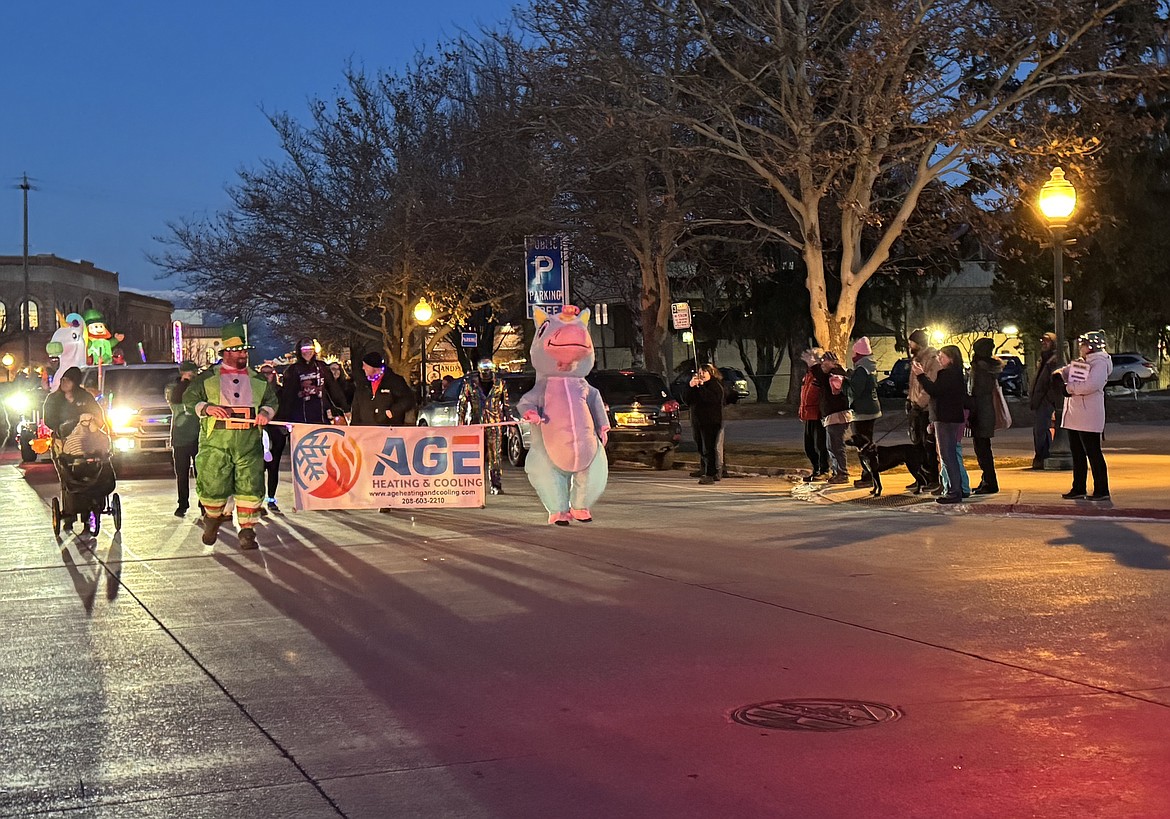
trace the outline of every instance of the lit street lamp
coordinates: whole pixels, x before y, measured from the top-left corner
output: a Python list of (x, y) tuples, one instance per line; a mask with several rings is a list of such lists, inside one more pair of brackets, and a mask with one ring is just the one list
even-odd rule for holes
[[(1054, 263), (1054, 329), (1056, 337), (1055, 370), (1065, 365), (1066, 345), (1064, 316), (1063, 267), (1063, 248), (1073, 242), (1065, 238), (1065, 230), (1076, 205), (1076, 190), (1066, 179), (1063, 171), (1059, 166), (1051, 171), (1050, 179), (1042, 186), (1039, 197), (1039, 207), (1047, 222), (1051, 233)], [(1045, 469), (1071, 469), (1071, 458), (1066, 435), (1061, 425), (1062, 405), (1056, 408), (1054, 436), (1049, 455), (1044, 464)]]
[(420, 386), (421, 396), (424, 403), (428, 392), (427, 367), (426, 368), (427, 327), (433, 319), (434, 315), (432, 308), (424, 297), (420, 297), (413, 310), (413, 315), (416, 323), (422, 328), (421, 353), (421, 373)]
[(6, 380), (10, 382), (12, 381), (12, 368), (15, 362), (15, 359), (11, 353), (5, 353), (0, 360), (0, 364), (2, 364), (6, 372)]

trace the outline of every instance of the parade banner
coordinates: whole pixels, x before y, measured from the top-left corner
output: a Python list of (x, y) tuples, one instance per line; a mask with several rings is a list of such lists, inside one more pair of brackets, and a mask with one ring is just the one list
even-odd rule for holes
[(485, 479), (483, 458), (484, 426), (433, 427), (326, 426), (294, 424), (290, 427), (295, 510), (479, 507), (485, 506)]

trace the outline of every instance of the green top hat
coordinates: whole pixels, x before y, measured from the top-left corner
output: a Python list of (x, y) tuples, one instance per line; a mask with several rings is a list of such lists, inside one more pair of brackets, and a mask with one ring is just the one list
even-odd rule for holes
[(221, 350), (226, 351), (254, 349), (252, 345), (248, 344), (247, 339), (247, 331), (246, 324), (239, 322), (233, 322), (223, 326), (221, 330)]
[(104, 323), (104, 318), (102, 314), (98, 309), (90, 308), (83, 313), (83, 321), (87, 324), (98, 322)]

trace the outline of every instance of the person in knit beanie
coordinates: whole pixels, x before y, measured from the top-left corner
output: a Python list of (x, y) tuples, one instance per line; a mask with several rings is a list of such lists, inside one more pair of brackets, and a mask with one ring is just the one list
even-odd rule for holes
[[(930, 396), (922, 387), (920, 380), (912, 377), (909, 382), (908, 398), (906, 406), (911, 444), (922, 447), (924, 459), (923, 473), (931, 481), (927, 486), (919, 487), (917, 480), (907, 488), (922, 491), (932, 491), (939, 486), (939, 463), (935, 438), (929, 415)], [(940, 367), (938, 351), (928, 345), (928, 332), (920, 328), (913, 331), (908, 338), (911, 362), (920, 366), (928, 380), (933, 380), (938, 374)]]
[[(874, 429), (876, 421), (882, 414), (877, 392), (876, 365), (872, 355), (872, 348), (868, 337), (863, 336), (854, 343), (852, 349), (852, 359), (853, 367), (849, 372), (851, 403), (853, 414), (853, 432), (874, 441)], [(853, 482), (855, 487), (871, 487), (873, 482), (864, 459), (862, 461), (862, 477)]]

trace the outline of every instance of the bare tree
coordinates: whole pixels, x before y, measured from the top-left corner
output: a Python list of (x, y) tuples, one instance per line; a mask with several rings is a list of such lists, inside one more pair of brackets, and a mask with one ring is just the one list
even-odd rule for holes
[[(676, 83), (692, 105), (680, 121), (783, 202), (784, 218), (746, 205), (739, 218), (795, 248), (804, 258), (814, 331), (822, 346), (844, 353), (857, 315), (858, 293), (886, 262), (930, 186), (969, 174), (977, 161), (991, 167), (1014, 155), (1067, 158), (1093, 150), (1097, 141), (1070, 130), (1062, 115), (1164, 71), (1164, 67), (1135, 58), (1142, 22), (1166, 11), (1144, 0), (1066, 0), (1057, 4), (1022, 0), (688, 0), (685, 17), (702, 41), (703, 54)], [(1126, 30), (1125, 47), (1118, 46), (1118, 28)], [(663, 9), (674, 25), (684, 19)], [(837, 271), (826, 262), (839, 254)]]

